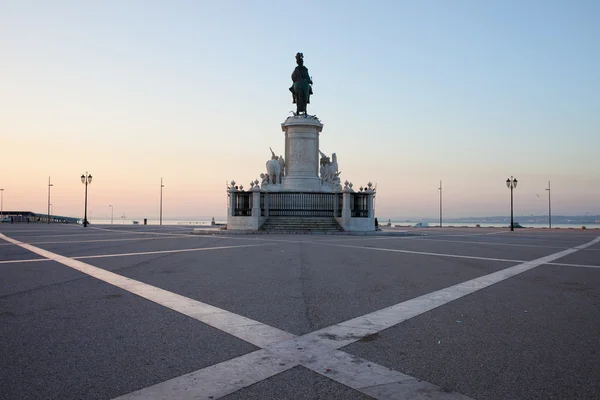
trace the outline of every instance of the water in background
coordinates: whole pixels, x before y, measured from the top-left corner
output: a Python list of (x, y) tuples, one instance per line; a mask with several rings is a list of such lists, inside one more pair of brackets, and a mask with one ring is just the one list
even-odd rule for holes
[[(473, 223), (455, 222), (450, 220), (448, 221), (443, 221), (442, 227), (475, 227), (478, 225), (483, 228), (495, 227), (496, 228), (510, 228), (510, 223)], [(600, 224), (556, 224), (552, 223), (552, 229), (580, 229), (584, 226), (588, 229), (600, 229)], [(392, 227), (412, 227), (419, 223), (419, 221), (392, 221), (391, 222)], [(548, 228), (548, 224), (534, 223), (522, 223), (516, 220), (514, 224), (518, 223), (524, 228)], [(427, 227), (439, 227), (439, 222), (430, 222)], [(388, 222), (386, 221), (379, 220), (379, 225), (384, 228)]]
[[(183, 219), (171, 219), (162, 221), (163, 225), (174, 226), (211, 226), (211, 218), (189, 220)], [(509, 228), (509, 224), (503, 223), (467, 223), (450, 221), (443, 221), (443, 227), (475, 227), (478, 225), (481, 227)], [(132, 225), (136, 220), (139, 225), (143, 225), (143, 219), (119, 218), (115, 218), (112, 224), (119, 225)], [(391, 221), (392, 227), (413, 227), (420, 221)], [(573, 229), (581, 229), (582, 224), (552, 224), (552, 228)], [(548, 228), (548, 224), (524, 223), (518, 223), (525, 228)], [(90, 223), (101, 225), (111, 224), (111, 219), (90, 219)], [(586, 229), (600, 229), (600, 224), (585, 224)], [(159, 225), (159, 219), (150, 219), (146, 222), (150, 225)], [(439, 223), (435, 222), (430, 222), (427, 227), (439, 227)], [(215, 224), (226, 224), (226, 220), (215, 219)], [(388, 222), (380, 219), (379, 220), (380, 227), (385, 227)]]
[[(162, 224), (172, 226), (176, 225), (183, 226), (210, 226), (212, 221), (211, 217), (206, 219), (197, 219), (193, 220), (179, 219), (163, 219)], [(133, 225), (135, 220), (139, 225), (143, 225), (144, 221), (143, 219), (127, 218), (122, 218), (114, 218), (112, 223), (115, 225)], [(89, 223), (97, 225), (111, 225), (111, 219), (95, 219), (89, 218)], [(160, 220), (158, 219), (147, 219), (147, 225), (160, 225)], [(226, 220), (219, 220), (215, 218), (215, 224), (226, 224)]]

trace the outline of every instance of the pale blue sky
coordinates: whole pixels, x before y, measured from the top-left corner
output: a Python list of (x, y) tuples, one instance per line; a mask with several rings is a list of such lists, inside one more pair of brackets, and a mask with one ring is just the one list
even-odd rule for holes
[(261, 174), (271, 146), (282, 154), (284, 138), (279, 125), (294, 107), (288, 89), (297, 51), (301, 51), (314, 82), (314, 94), (309, 110), (326, 124), (320, 140), (323, 152), (337, 152), (342, 176), (359, 186), (369, 181), (378, 182), (378, 216), (434, 217), (438, 211), (438, 182), (443, 179), (446, 216), (507, 215), (510, 203), (504, 180), (512, 174), (521, 181), (515, 193), (516, 214), (544, 214), (547, 209), (545, 186), (552, 180), (554, 211), (564, 214), (600, 213), (600, 1), (327, 1), (323, 2), (259, 1), (0, 1), (0, 131), (3, 143), (14, 149), (34, 144), (35, 150), (29, 154), (4, 150), (0, 162), (0, 187), (5, 188), (5, 207), (45, 211), (47, 176), (53, 176), (55, 214), (76, 215), (82, 207), (83, 191), (78, 177), (88, 169), (95, 177), (89, 202), (97, 215), (110, 215), (108, 204), (115, 204), (115, 213), (152, 218), (158, 211), (159, 177), (165, 177), (165, 216), (225, 215), (224, 181), (248, 182)]

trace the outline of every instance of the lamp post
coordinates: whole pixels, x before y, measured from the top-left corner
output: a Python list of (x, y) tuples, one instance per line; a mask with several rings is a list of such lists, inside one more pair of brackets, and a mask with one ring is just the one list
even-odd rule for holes
[(85, 198), (84, 215), (83, 226), (86, 227), (88, 223), (87, 218), (87, 206), (88, 188), (88, 184), (91, 184), (92, 180), (92, 176), (86, 172), (85, 174), (81, 175), (81, 180), (82, 184), (85, 184)]
[(440, 195), (440, 221), (439, 226), (442, 227), (442, 182), (440, 179), (440, 185), (438, 189), (439, 189)]
[(161, 176), (161, 180), (160, 197), (160, 208), (159, 225), (163, 226), (162, 225), (162, 194), (164, 185), (163, 184), (163, 179)]
[(124, 212), (121, 217), (122, 221), (123, 226), (124, 225), (125, 217), (126, 219), (126, 215)]
[(544, 189), (548, 191), (548, 215), (549, 229), (551, 229), (551, 190), (550, 181), (548, 181), (548, 188), (546, 189)]
[(50, 224), (50, 188), (54, 185), (50, 183), (52, 182), (51, 181), (49, 176), (48, 185), (48, 214), (47, 219), (48, 219), (47, 223)]
[(112, 205), (109, 205), (109, 206), (111, 209), (111, 226), (113, 223), (113, 212), (114, 210)]
[(513, 209), (513, 189), (516, 188), (517, 184), (517, 179), (512, 177), (508, 179), (507, 178), (506, 183), (507, 187), (510, 189), (511, 197), (511, 221), (510, 225), (511, 231), (514, 231)]
[(3, 193), (4, 189), (2, 188), (0, 188), (0, 220), (4, 219), (3, 218)]

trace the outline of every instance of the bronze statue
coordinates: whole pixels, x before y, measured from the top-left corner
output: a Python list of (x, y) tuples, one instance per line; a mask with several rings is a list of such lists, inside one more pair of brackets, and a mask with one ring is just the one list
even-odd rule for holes
[(298, 65), (293, 72), (291, 76), (293, 84), (289, 89), (292, 93), (293, 97), (293, 103), (297, 105), (296, 115), (303, 113), (307, 116), (307, 104), (310, 104), (310, 97), (313, 93), (312, 88), (312, 81), (307, 69), (303, 63), (303, 53), (296, 53), (296, 61)]

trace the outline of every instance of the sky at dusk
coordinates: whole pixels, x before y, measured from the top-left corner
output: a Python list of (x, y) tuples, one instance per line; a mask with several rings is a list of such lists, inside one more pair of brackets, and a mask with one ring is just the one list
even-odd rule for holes
[(284, 154), (284, 136), (280, 126), (294, 108), (289, 90), (296, 52), (301, 52), (315, 85), (308, 110), (325, 124), (319, 140), (323, 153), (337, 153), (341, 178), (358, 186), (377, 182), (376, 216), (381, 220), (396, 216), (409, 218), (436, 217), (439, 211), (439, 181), (443, 180), (445, 217), (509, 215), (511, 195), (504, 181), (512, 175), (519, 180), (515, 195), (515, 216), (547, 213), (547, 184), (551, 180), (553, 214), (569, 215), (600, 214), (600, 1), (551, 1), (132, 1), (28, 1), (0, 0), (0, 177), (4, 208), (46, 212), (48, 180), (51, 176), (53, 214), (82, 217), (85, 191), (79, 177), (87, 171), (93, 175), (88, 206), (93, 218), (110, 218), (110, 203), (116, 216), (124, 213), (133, 218), (158, 218), (161, 176), (164, 180), (163, 219), (226, 215), (226, 180), (245, 184), (259, 177), (272, 153)]

